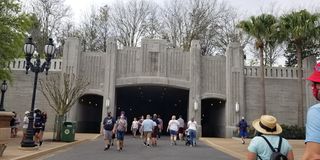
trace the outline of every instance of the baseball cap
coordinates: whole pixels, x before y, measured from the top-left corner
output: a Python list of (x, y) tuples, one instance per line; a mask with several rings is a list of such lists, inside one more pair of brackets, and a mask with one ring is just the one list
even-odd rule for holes
[(313, 82), (319, 82), (320, 84), (320, 63), (317, 63), (315, 67), (314, 66), (314, 70), (313, 73), (306, 79)]

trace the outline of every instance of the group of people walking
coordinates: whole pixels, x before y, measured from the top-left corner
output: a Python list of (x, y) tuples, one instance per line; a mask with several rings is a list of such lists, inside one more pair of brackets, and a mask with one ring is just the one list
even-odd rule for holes
[[(163, 121), (159, 115), (155, 114), (154, 113), (152, 117), (149, 113), (145, 119), (143, 115), (138, 121), (137, 118), (133, 118), (132, 124), (130, 128), (134, 137), (137, 137), (137, 132), (139, 131), (141, 139), (143, 139), (143, 144), (147, 147), (156, 146), (158, 145), (157, 141), (160, 137), (163, 130)], [(127, 131), (128, 126), (127, 119), (123, 111), (117, 120), (111, 116), (111, 112), (108, 112), (106, 116), (103, 121), (103, 129), (104, 139), (105, 145), (104, 150), (108, 150), (113, 143), (113, 139), (116, 138), (117, 140), (117, 150), (122, 151), (124, 146), (123, 143), (125, 134)], [(167, 131), (170, 135), (170, 145), (177, 145), (177, 135), (181, 141), (184, 140), (184, 135), (186, 135), (186, 142), (190, 147), (195, 146), (196, 142), (196, 138), (197, 124), (193, 117), (188, 123), (186, 127), (181, 115), (177, 121), (174, 114), (168, 124)]]
[[(34, 118), (34, 122), (32, 127), (33, 129), (35, 143), (40, 146), (42, 145), (43, 141), (43, 136), (47, 119), (47, 114), (46, 112), (42, 112), (41, 110), (36, 108), (34, 111), (34, 115), (33, 116)], [(22, 132), (23, 130), (22, 142), (26, 137), (27, 131), (29, 123), (29, 118), (30, 112), (28, 111), (25, 112), (23, 119), (23, 121), (21, 122), (19, 117), (16, 112), (13, 111), (13, 115), (14, 114), (10, 122), (11, 132), (11, 138), (13, 138), (17, 137), (18, 129), (21, 123), (22, 123)]]
[[(47, 113), (36, 108), (34, 111), (34, 121), (33, 126), (34, 136), (34, 140), (37, 145), (41, 146), (43, 142), (43, 137), (47, 120)], [(23, 123), (22, 127), (23, 131), (23, 135), (22, 139), (23, 141), (26, 137), (29, 121), (29, 116), (30, 112), (28, 111), (26, 111), (23, 119)]]
[[(248, 147), (247, 160), (267, 160), (271, 159), (276, 160), (294, 160), (294, 156), (292, 147), (286, 139), (281, 137), (282, 128), (277, 121), (276, 117), (269, 115), (263, 115), (252, 122), (252, 126), (255, 130), (255, 136), (251, 140)], [(307, 114), (306, 129), (305, 150), (302, 158), (303, 160), (320, 159), (320, 103), (318, 103), (310, 107)], [(161, 133), (162, 127), (156, 115), (151, 116), (147, 115), (145, 120), (142, 116), (139, 122), (135, 117), (132, 123), (131, 130), (135, 138), (138, 129), (144, 138), (143, 141), (144, 145), (150, 147), (150, 144), (156, 146), (159, 133)], [(116, 122), (111, 116), (110, 111), (103, 122), (104, 128), (104, 136), (106, 144), (105, 150), (109, 149), (113, 133), (116, 133), (118, 147), (117, 148), (120, 152), (123, 148), (124, 135), (127, 130), (127, 121), (123, 113)], [(168, 124), (167, 130), (170, 134), (170, 145), (177, 145), (177, 134), (181, 140), (183, 136), (184, 122), (181, 117), (177, 120), (174, 114)], [(307, 78), (311, 83), (311, 87), (313, 95), (320, 102), (320, 63), (315, 66), (313, 74)], [(195, 140), (197, 128), (197, 124), (192, 117), (191, 119), (187, 124), (187, 132), (191, 139), (190, 146), (194, 146), (196, 144)], [(245, 145), (245, 139), (247, 136), (248, 125), (243, 116), (238, 124), (238, 129), (241, 139), (241, 143)]]

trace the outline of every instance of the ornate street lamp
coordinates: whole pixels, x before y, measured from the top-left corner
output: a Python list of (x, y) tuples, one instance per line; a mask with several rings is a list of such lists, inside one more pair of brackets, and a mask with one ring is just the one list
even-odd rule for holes
[[(34, 117), (34, 110), (35, 102), (36, 92), (38, 77), (38, 73), (40, 72), (46, 71), (46, 76), (48, 73), (48, 71), (50, 67), (51, 59), (55, 51), (55, 46), (54, 46), (52, 38), (49, 38), (49, 42), (48, 43), (45, 47), (46, 61), (41, 65), (39, 53), (35, 52), (35, 46), (32, 41), (32, 37), (29, 37), (27, 42), (25, 44), (23, 49), (24, 49), (25, 56), (26, 60), (26, 74), (28, 74), (28, 72), (29, 68), (31, 71), (35, 73), (33, 91), (31, 107), (30, 113), (28, 116), (29, 121), (27, 130), (26, 137), (21, 143), (21, 147), (35, 147), (36, 145), (34, 141), (33, 140), (34, 131), (33, 127)], [(33, 55), (35, 56), (36, 60), (34, 63), (30, 62)]]
[(0, 111), (5, 111), (3, 104), (4, 102), (4, 95), (8, 87), (6, 81), (5, 79), (1, 85), (1, 93), (2, 91), (1, 98), (0, 107)]

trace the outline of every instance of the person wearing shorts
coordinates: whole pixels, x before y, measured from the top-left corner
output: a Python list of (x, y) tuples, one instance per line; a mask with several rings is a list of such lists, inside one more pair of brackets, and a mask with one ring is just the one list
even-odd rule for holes
[(167, 131), (168, 132), (170, 133), (170, 140), (172, 146), (173, 144), (176, 145), (177, 134), (178, 132), (179, 125), (179, 121), (176, 120), (176, 116), (174, 115), (173, 115), (171, 120), (170, 120), (168, 124)]
[(157, 140), (159, 132), (159, 124), (160, 124), (159, 122), (156, 114), (154, 114), (153, 117), (153, 119), (152, 119), (154, 123), (154, 125), (153, 130), (151, 135), (152, 141), (152, 146), (157, 146)]
[(185, 123), (183, 117), (182, 119), (182, 115), (181, 114), (177, 120), (178, 122), (179, 120), (179, 125), (178, 132), (179, 140), (182, 141), (184, 136)]
[(146, 119), (142, 122), (142, 126), (141, 126), (143, 131), (144, 139), (144, 144), (145, 146), (150, 147), (151, 134), (152, 134), (155, 124), (154, 121), (153, 122), (150, 118), (152, 117), (148, 114), (146, 117)]
[(104, 118), (103, 123), (103, 130), (105, 146), (104, 151), (108, 150), (110, 147), (111, 142), (112, 144), (112, 140), (113, 132), (112, 132), (115, 122), (114, 118), (111, 116), (111, 112), (108, 112), (106, 117)]
[(127, 122), (124, 115), (121, 115), (119, 119), (117, 121), (114, 127), (113, 132), (117, 133), (116, 134), (117, 142), (117, 149), (118, 151), (122, 151), (124, 146), (124, 137), (125, 133), (127, 130)]

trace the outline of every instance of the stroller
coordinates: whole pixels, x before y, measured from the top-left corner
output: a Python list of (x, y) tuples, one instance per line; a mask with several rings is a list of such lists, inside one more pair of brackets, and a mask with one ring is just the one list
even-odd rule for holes
[(186, 137), (185, 140), (186, 140), (185, 145), (188, 146), (192, 145), (192, 143), (190, 135), (187, 129), (185, 132)]

